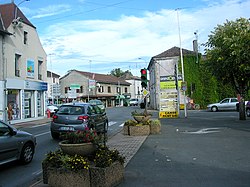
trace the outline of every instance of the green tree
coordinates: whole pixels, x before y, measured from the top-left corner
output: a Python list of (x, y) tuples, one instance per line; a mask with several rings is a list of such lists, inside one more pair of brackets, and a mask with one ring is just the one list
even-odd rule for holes
[(112, 75), (118, 77), (122, 77), (120, 76), (124, 75), (125, 71), (124, 73), (120, 68), (115, 68), (117, 69), (113, 69), (110, 73)]
[(208, 37), (209, 37), (208, 41), (205, 46), (207, 47), (206, 51), (207, 59), (206, 64), (216, 78), (222, 82), (231, 84), (234, 87), (237, 94), (240, 94), (241, 98), (239, 112), (239, 120), (246, 120), (244, 102), (245, 94), (249, 91), (250, 63), (250, 24), (249, 19), (244, 18), (240, 18), (235, 21), (227, 21), (222, 25), (218, 25), (215, 28)]

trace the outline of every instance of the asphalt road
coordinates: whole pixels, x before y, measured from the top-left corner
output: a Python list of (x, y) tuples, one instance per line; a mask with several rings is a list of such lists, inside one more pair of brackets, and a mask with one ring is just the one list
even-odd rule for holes
[(149, 135), (148, 137), (134, 157), (130, 161), (125, 170), (125, 180), (118, 187), (123, 187), (133, 186), (140, 187), (201, 187), (245, 187), (250, 186), (250, 118), (248, 117), (246, 121), (238, 121), (238, 112), (216, 112), (216, 113), (201, 111), (188, 111), (188, 118), (184, 118), (182, 113), (181, 118), (175, 119), (162, 119), (162, 133), (158, 135)]

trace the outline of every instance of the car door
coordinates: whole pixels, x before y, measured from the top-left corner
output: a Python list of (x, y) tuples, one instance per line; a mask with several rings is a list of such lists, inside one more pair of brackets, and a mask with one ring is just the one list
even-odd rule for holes
[(11, 133), (11, 129), (5, 124), (1, 122), (0, 125), (0, 162), (7, 160), (14, 160), (17, 158), (18, 152), (18, 142), (16, 138)]
[(230, 107), (230, 102), (229, 104), (230, 100), (229, 98), (225, 98), (227, 99), (223, 99), (218, 106), (218, 109), (221, 110), (228, 110)]
[(231, 98), (229, 105), (229, 109), (232, 110), (236, 110), (236, 105), (238, 102), (237, 98)]

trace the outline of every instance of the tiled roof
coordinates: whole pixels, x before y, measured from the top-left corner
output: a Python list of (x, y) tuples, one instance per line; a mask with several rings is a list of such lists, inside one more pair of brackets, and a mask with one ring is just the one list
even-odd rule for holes
[[(59, 78), (61, 76), (57, 74), (52, 72), (52, 77)], [(48, 71), (47, 69), (47, 77), (51, 77), (51, 71)]]
[(22, 20), (22, 22), (36, 29), (36, 28), (25, 16), (21, 11), (16, 5), (17, 4), (11, 3), (7, 3), (9, 4), (0, 4), (0, 12), (2, 17), (3, 23), (5, 28), (8, 28), (14, 19), (15, 17), (15, 11), (17, 7), (17, 13), (16, 11), (17, 15), (16, 18), (20, 17)]
[[(121, 80), (117, 77), (110, 75), (100, 74), (96, 73), (86, 72), (75, 70), (71, 70), (70, 72), (69, 70), (69, 74), (71, 71), (79, 72), (78, 73), (83, 75), (91, 79), (93, 79), (100, 83), (113, 84), (117, 84), (119, 83), (121, 85), (125, 85), (129, 86), (131, 84), (125, 81), (126, 80)], [(67, 76), (66, 74), (64, 77)]]
[[(173, 57), (180, 56), (180, 48), (178, 47), (173, 47), (153, 57), (154, 58), (170, 57)], [(195, 55), (197, 54), (193, 51), (191, 51), (186, 49), (182, 49), (183, 56), (184, 55), (189, 55), (187, 54)]]
[(4, 28), (2, 17), (0, 12), (0, 34), (2, 35), (6, 35), (4, 34), (12, 35), (10, 33), (6, 31), (5, 26)]

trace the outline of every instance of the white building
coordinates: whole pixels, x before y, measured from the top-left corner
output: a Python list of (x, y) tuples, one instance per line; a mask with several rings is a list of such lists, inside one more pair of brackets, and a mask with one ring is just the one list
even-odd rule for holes
[[(47, 57), (39, 39), (35, 26), (28, 20), (14, 3), (0, 5), (1, 21), (2, 21), (4, 30), (8, 31), (12, 35), (7, 35), (3, 38), (2, 47), (3, 51), (0, 51), (2, 56), (0, 63), (1, 63), (2, 71), (0, 91), (1, 98), (0, 111), (0, 119), (5, 120), (9, 120), (14, 123), (18, 121), (24, 121), (45, 116), (45, 100), (47, 88)], [(6, 110), (8, 108), (13, 108), (13, 116), (8, 116)]]

